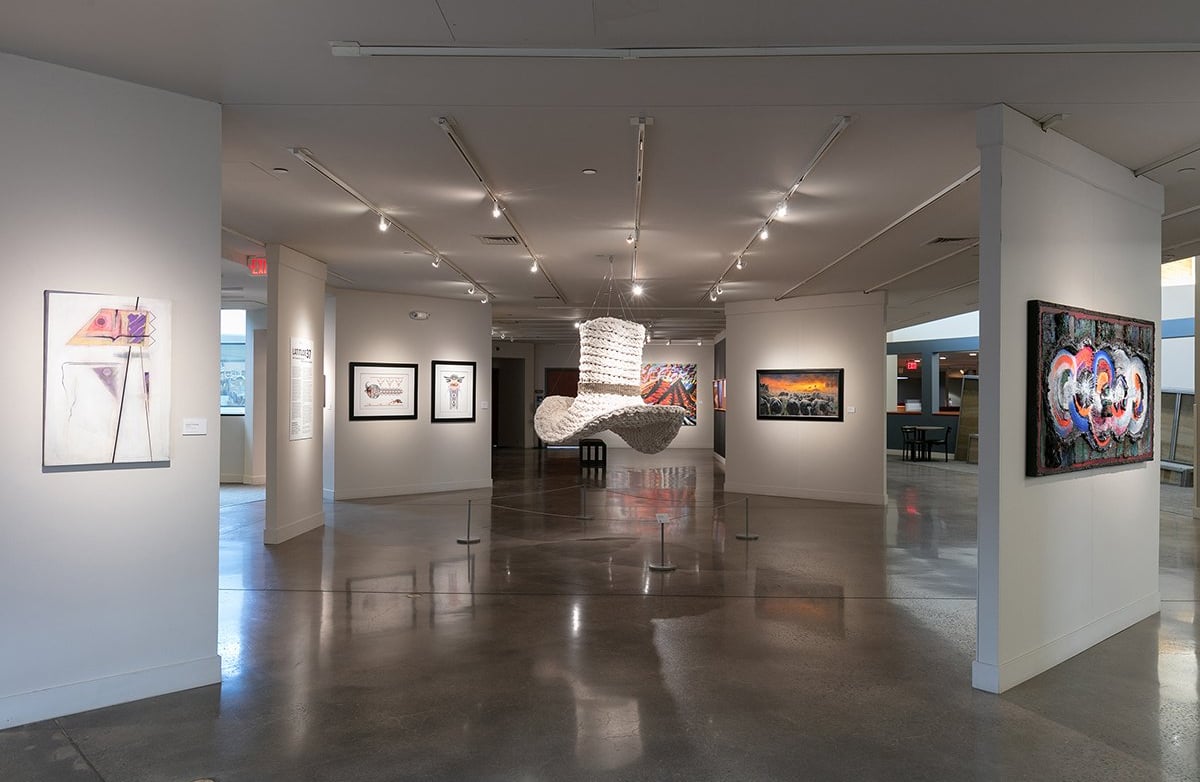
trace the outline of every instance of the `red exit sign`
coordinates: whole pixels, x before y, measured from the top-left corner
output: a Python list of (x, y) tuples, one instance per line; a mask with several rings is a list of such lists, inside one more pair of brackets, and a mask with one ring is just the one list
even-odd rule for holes
[(914, 371), (918, 369), (919, 365), (918, 361), (914, 360), (908, 360), (905, 365), (906, 371)]
[(247, 266), (252, 276), (267, 276), (267, 261), (265, 257), (247, 257)]

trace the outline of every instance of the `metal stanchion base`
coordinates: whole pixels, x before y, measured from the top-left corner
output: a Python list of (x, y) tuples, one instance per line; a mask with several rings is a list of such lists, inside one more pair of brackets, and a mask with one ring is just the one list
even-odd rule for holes
[(480, 538), (474, 537), (476, 538), (458, 538), (457, 543), (466, 545), (475, 544), (480, 542)]
[(664, 572), (675, 571), (676, 565), (664, 563), (665, 564), (649, 564), (648, 566), (651, 571)]
[(735, 535), (736, 539), (740, 540), (751, 541), (759, 539), (759, 536), (756, 534), (751, 534), (739, 533)]

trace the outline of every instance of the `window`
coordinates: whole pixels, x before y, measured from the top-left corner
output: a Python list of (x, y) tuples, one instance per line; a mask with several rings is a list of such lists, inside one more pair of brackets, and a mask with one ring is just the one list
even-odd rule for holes
[(246, 400), (246, 314), (245, 310), (221, 310), (220, 377), (220, 414), (225, 415), (244, 415)]

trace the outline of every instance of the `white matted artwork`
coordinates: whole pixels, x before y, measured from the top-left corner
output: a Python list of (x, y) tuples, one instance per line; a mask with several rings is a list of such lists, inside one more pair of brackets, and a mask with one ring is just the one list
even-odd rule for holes
[(54, 291), (45, 291), (43, 437), (43, 472), (170, 466), (171, 301), (134, 296)]
[(417, 415), (417, 388), (418, 366), (413, 364), (351, 362), (349, 366), (350, 382), (350, 401), (349, 420), (398, 420), (415, 419)]
[(432, 422), (470, 422), (475, 420), (476, 382), (476, 362), (454, 362), (432, 361)]

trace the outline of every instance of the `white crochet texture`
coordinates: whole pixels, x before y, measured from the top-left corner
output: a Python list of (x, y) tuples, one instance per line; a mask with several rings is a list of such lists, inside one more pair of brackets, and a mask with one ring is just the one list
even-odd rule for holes
[(557, 396), (546, 397), (535, 413), (534, 425), (539, 437), (548, 444), (568, 444), (605, 430), (613, 431), (637, 451), (648, 454), (659, 453), (672, 442), (683, 422), (685, 411), (682, 407), (649, 405), (632, 388), (640, 389), (642, 348), (646, 331), (640, 324), (604, 316), (585, 322), (580, 326), (580, 384), (623, 385), (631, 388), (631, 394), (590, 393), (585, 390), (576, 398)]

